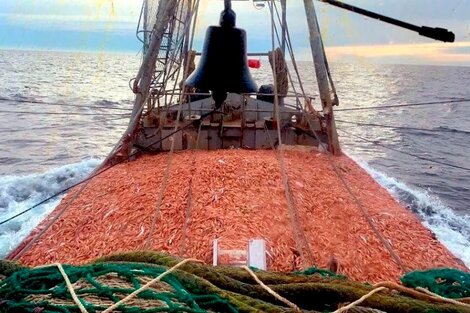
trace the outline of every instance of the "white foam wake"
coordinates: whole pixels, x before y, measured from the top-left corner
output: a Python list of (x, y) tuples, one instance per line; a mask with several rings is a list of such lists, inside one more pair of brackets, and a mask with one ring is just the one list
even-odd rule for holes
[[(88, 159), (81, 162), (53, 169), (42, 174), (35, 174), (24, 176), (6, 176), (0, 177), (0, 222), (25, 210), (45, 199), (78, 182), (86, 177), (101, 161), (97, 159)], [(4, 257), (18, 245), (60, 202), (63, 195), (37, 207), (27, 213), (20, 216), (7, 223), (0, 226), (0, 258)]]
[(440, 199), (426, 191), (415, 187), (411, 187), (400, 181), (376, 170), (371, 167), (365, 162), (352, 157), (351, 158), (372, 176), (376, 181), (390, 192), (393, 196), (416, 214), (421, 220), (423, 225), (432, 231), (437, 237), (455, 256), (459, 258), (465, 263), (467, 267), (470, 267), (470, 216), (466, 215), (458, 215), (451, 209), (442, 203)]

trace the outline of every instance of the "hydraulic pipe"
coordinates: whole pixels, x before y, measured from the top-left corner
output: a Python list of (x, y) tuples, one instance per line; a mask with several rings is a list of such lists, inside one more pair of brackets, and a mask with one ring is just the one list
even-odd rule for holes
[(366, 16), (387, 23), (417, 32), (422, 36), (441, 41), (446, 42), (455, 42), (455, 34), (447, 29), (437, 27), (435, 28), (424, 26), (418, 26), (373, 12), (336, 0), (316, 0), (318, 1), (332, 5), (346, 10)]

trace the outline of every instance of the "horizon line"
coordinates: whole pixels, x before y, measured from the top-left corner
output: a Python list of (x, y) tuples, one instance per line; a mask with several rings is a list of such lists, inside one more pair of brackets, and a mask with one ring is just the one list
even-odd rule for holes
[[(338, 56), (333, 52), (328, 53), (328, 51), (345, 48), (346, 49), (356, 49), (384, 47), (390, 45), (357, 45), (355, 46), (334, 46), (326, 47), (328, 62), (335, 64), (361, 64), (366, 63), (374, 65), (399, 65), (422, 66), (459, 67), (470, 67), (470, 63), (444, 63), (446, 62), (430, 63), (414, 62), (411, 60), (408, 62), (402, 60), (395, 62), (391, 62), (386, 59), (377, 59), (376, 57), (356, 55), (342, 60), (339, 60)], [(69, 53), (78, 53), (97, 54), (101, 53), (114, 54), (122, 54), (133, 55), (139, 58), (142, 54), (142, 49), (136, 50), (117, 50), (106, 49), (108, 50), (100, 49), (64, 49), (56, 48), (34, 47), (4, 47), (0, 46), (0, 51), (48, 52)], [(313, 59), (297, 58), (296, 62), (313, 62)], [(408, 44), (397, 44), (389, 46), (403, 46)], [(409, 44), (415, 46), (421, 44)], [(310, 50), (310, 48), (305, 48), (306, 50)], [(260, 57), (266, 59), (268, 57)], [(289, 59), (287, 62), (291, 62)]]

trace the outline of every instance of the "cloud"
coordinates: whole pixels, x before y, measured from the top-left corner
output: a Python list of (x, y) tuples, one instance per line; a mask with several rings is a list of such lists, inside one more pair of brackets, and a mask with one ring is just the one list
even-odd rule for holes
[(62, 15), (30, 14), (0, 14), (0, 18), (3, 19), (3, 23), (7, 23), (11, 26), (26, 29), (57, 30), (68, 31), (99, 32), (106, 31), (110, 32), (123, 31), (131, 31), (136, 29), (136, 21), (125, 17), (119, 17), (97, 18), (93, 16), (77, 15)]
[[(316, 1), (315, 4), (324, 40), (330, 59), (336, 61), (359, 61), (383, 63), (418, 63), (470, 65), (469, 55), (470, 29), (467, 12), (470, 8), (470, 0), (455, 0), (451, 3), (425, 0), (375, 0), (348, 0), (351, 4), (391, 16), (399, 18), (418, 25), (443, 26), (456, 32), (458, 44), (442, 44), (420, 37), (415, 33), (369, 19)], [(0, 37), (0, 46), (9, 47), (28, 45), (45, 47), (53, 42), (55, 48), (62, 41), (69, 39), (68, 49), (73, 49), (72, 38), (94, 38), (93, 42), (108, 41), (111, 49), (135, 50), (138, 43), (134, 36), (142, 2), (136, 0), (17, 0), (15, 1), (0, 1), (0, 29), (4, 30)], [(269, 9), (256, 10), (251, 1), (234, 1), (233, 6), (237, 13), (237, 25), (247, 30), (249, 52), (263, 52), (271, 50), (271, 29)], [(307, 26), (303, 2), (299, 0), (288, 0), (288, 17), (290, 33), (297, 60), (311, 60)], [(217, 24), (223, 1), (201, 0), (195, 43), (195, 48), (200, 51), (207, 26)], [(120, 43), (115, 47), (111, 46), (116, 42)], [(124, 47), (125, 42), (129, 48)]]

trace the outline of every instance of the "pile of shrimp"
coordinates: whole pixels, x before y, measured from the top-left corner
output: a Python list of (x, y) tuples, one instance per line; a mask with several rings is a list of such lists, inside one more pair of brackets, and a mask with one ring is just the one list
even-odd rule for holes
[[(278, 155), (273, 151), (219, 150), (215, 151), (187, 151), (170, 154), (144, 155), (134, 161), (118, 165), (93, 179), (64, 212), (20, 258), (21, 262), (28, 265), (55, 263), (79, 264), (113, 253), (146, 249), (166, 252), (173, 255), (196, 258), (212, 264), (213, 239), (218, 239), (222, 249), (245, 250), (250, 239), (264, 239), (266, 243), (268, 270), (285, 271), (301, 270), (311, 266), (325, 268), (333, 257), (338, 262), (339, 272), (354, 280), (374, 282), (389, 280), (395, 281), (408, 270), (449, 267), (466, 270), (465, 266), (457, 259), (422, 225), (417, 217), (398, 203), (360, 167), (346, 156), (332, 157), (316, 152), (284, 151), (285, 171), (290, 192), (286, 194)], [(66, 204), (78, 192), (79, 187), (67, 195), (56, 209), (24, 242), (17, 252), (52, 219), (64, 209)], [(164, 173), (171, 156), (171, 165), (167, 181), (164, 185)], [(349, 192), (344, 183), (348, 185), (358, 201)], [(160, 206), (158, 199), (162, 190), (163, 196)], [(401, 262), (392, 257), (393, 252)], [(298, 238), (305, 238), (304, 244)], [(383, 243), (388, 242), (390, 250)], [(290, 193), (292, 200), (287, 202)]]

